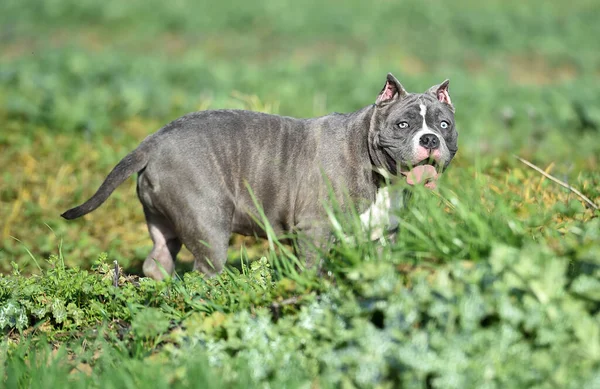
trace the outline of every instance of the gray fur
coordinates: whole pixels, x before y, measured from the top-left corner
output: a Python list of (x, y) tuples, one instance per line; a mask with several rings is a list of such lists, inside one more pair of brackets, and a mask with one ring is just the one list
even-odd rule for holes
[[(172, 122), (148, 137), (116, 166), (89, 201), (62, 214), (66, 219), (76, 218), (94, 210), (106, 200), (113, 190), (131, 174), (138, 172), (137, 191), (144, 210), (154, 247), (144, 264), (144, 274), (157, 279), (163, 279), (162, 267), (168, 274), (173, 272), (175, 258), (183, 243), (195, 256), (195, 268), (209, 275), (219, 273), (224, 265), (231, 232), (247, 235), (265, 236), (264, 232), (249, 215), (257, 214), (248, 186), (252, 191), (277, 234), (302, 233), (319, 245), (326, 241), (331, 229), (322, 205), (329, 192), (328, 181), (338, 202), (344, 207), (355, 203), (360, 213), (374, 202), (378, 190), (384, 181), (375, 168), (385, 169), (392, 174), (397, 174), (397, 167), (419, 163), (412, 159), (412, 138), (419, 128), (419, 104), (427, 104), (427, 125), (439, 135), (446, 148), (442, 165), (446, 167), (456, 152), (457, 133), (454, 127), (453, 107), (438, 101), (433, 93), (408, 94), (390, 73), (386, 84), (394, 94), (391, 98), (379, 98), (377, 103), (350, 114), (333, 114), (318, 118), (300, 119), (240, 110), (216, 110), (191, 113)], [(297, 253), (305, 258), (309, 266), (314, 263), (314, 255), (300, 242)], [(443, 131), (434, 125), (441, 117), (449, 120), (453, 126)], [(415, 124), (405, 131), (398, 129), (397, 122), (402, 119)]]

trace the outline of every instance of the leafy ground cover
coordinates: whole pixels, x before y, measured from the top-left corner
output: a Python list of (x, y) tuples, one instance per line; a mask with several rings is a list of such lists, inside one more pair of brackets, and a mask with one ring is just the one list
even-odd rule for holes
[[(513, 158), (517, 154), (573, 186), (600, 206), (599, 160), (600, 96), (595, 88), (600, 74), (599, 9), (594, 1), (509, 3), (498, 0), (441, 2), (277, 1), (223, 3), (174, 1), (7, 1), (0, 3), (0, 332), (0, 378), (7, 387), (228, 387), (587, 388), (600, 387), (600, 214), (575, 195)], [(450, 77), (460, 136), (458, 155), (436, 193), (416, 190), (410, 206), (399, 214), (402, 226), (397, 241), (339, 245), (324, 255), (325, 277), (310, 271), (298, 273), (285, 250), (271, 250), (268, 243), (234, 236), (227, 272), (211, 280), (190, 271), (190, 255), (185, 253), (177, 267), (178, 277), (161, 284), (138, 276), (150, 244), (132, 179), (118, 189), (103, 207), (82, 220), (66, 223), (57, 215), (88, 197), (115, 163), (149, 133), (188, 111), (211, 108), (243, 108), (303, 117), (355, 110), (374, 101), (389, 70), (412, 92)]]

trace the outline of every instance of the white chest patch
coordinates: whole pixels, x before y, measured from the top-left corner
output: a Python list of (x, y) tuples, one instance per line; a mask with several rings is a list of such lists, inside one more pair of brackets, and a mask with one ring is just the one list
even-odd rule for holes
[[(398, 209), (402, 207), (402, 197), (397, 200), (401, 203), (392, 205), (392, 200), (387, 186), (379, 189), (376, 195), (375, 201), (359, 216), (361, 228), (364, 232), (369, 234), (370, 241), (380, 240), (388, 232), (396, 229), (399, 224), (397, 217), (393, 214), (393, 210)], [(346, 235), (341, 224), (332, 212), (328, 212), (329, 219), (334, 229), (338, 231), (338, 236), (347, 243), (354, 244), (356, 241), (354, 237)]]
[(370, 239), (375, 240), (380, 239), (386, 233), (384, 232), (397, 228), (398, 222), (392, 214), (391, 216), (392, 206), (388, 187), (385, 187), (378, 190), (375, 200), (367, 210), (360, 215), (362, 230), (370, 234)]

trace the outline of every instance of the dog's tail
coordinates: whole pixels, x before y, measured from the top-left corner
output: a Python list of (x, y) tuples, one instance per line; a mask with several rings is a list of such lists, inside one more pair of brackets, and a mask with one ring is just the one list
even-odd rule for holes
[(113, 191), (131, 175), (143, 169), (149, 161), (148, 142), (143, 142), (139, 147), (132, 151), (119, 162), (108, 175), (97, 191), (91, 198), (81, 205), (68, 210), (61, 215), (65, 219), (69, 220), (77, 218), (91, 212), (100, 206), (110, 195)]

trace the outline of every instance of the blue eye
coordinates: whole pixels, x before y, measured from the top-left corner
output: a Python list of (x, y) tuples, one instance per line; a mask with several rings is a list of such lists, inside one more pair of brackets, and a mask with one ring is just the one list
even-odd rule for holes
[(402, 129), (405, 129), (409, 127), (409, 124), (407, 122), (403, 121), (403, 122), (398, 123), (398, 127)]
[(442, 129), (447, 129), (449, 127), (449, 123), (446, 121), (442, 121), (440, 125)]

